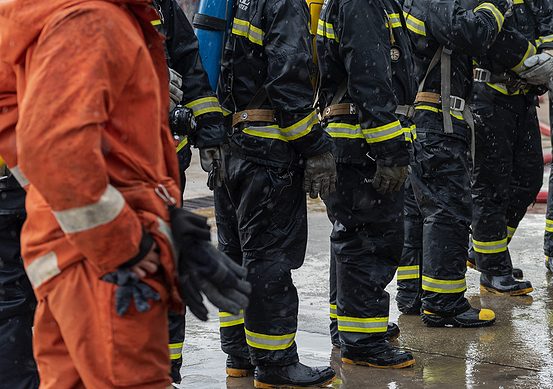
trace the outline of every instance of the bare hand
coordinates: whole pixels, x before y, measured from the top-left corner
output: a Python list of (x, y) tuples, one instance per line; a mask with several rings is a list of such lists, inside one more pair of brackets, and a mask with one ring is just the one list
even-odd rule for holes
[(145, 278), (148, 274), (152, 274), (156, 273), (160, 265), (160, 259), (158, 246), (154, 243), (150, 250), (147, 254), (140, 262), (135, 265), (131, 267), (131, 271), (137, 275), (139, 279)]

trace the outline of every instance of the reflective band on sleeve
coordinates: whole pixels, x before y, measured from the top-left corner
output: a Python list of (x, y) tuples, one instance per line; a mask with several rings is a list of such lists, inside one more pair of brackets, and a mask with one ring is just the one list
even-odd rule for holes
[(185, 104), (185, 108), (186, 107), (192, 110), (194, 117), (197, 117), (204, 114), (214, 112), (219, 113), (223, 113), (222, 109), (217, 98), (212, 96), (209, 97), (206, 97), (195, 100)]
[(329, 39), (334, 40), (338, 42), (334, 28), (332, 24), (319, 19), (318, 22), (317, 31), (317, 35), (328, 38)]
[(547, 219), (546, 220), (546, 224), (545, 231), (553, 233), (553, 220)]
[(474, 8), (473, 12), (477, 13), (476, 12), (485, 10), (490, 11), (496, 20), (498, 28), (498, 32), (501, 31), (504, 21), (504, 16), (494, 4), (490, 3), (483, 3)]
[(59, 268), (56, 254), (54, 252), (50, 252), (43, 256), (37, 258), (28, 265), (25, 270), (30, 281), (34, 288), (36, 288), (56, 276), (61, 272)]
[(382, 142), (400, 136), (404, 134), (403, 128), (398, 120), (394, 121), (385, 125), (373, 128), (367, 129), (361, 129), (364, 135), (367, 142), (372, 143)]
[(530, 57), (536, 54), (537, 53), (537, 49), (536, 48), (532, 43), (528, 42), (528, 46), (527, 50), (522, 58), (518, 64), (514, 66), (511, 70), (512, 70), (517, 73), (519, 73), (525, 69), (526, 68), (524, 64), (525, 61)]
[(219, 316), (220, 326), (222, 328), (240, 325), (244, 325), (244, 311), (242, 310), (241, 309), (238, 315), (233, 315), (232, 313), (224, 312), (219, 312)]
[(188, 146), (189, 141), (187, 136), (184, 136), (183, 138), (178, 145), (176, 149), (176, 151), (177, 153), (181, 151), (187, 144)]
[(404, 11), (404, 16), (406, 23), (406, 27), (411, 31), (419, 35), (426, 36), (426, 32), (425, 23), (421, 20), (405, 12)]
[(420, 266), (418, 265), (413, 265), (411, 266), (399, 266), (397, 272), (397, 281), (401, 280), (418, 279), (420, 278)]
[(536, 45), (539, 46), (542, 44), (547, 43), (553, 42), (553, 34), (545, 36), (543, 36), (537, 39), (536, 41)]
[(80, 207), (59, 211), (54, 211), (53, 213), (62, 229), (66, 233), (76, 233), (92, 229), (109, 223), (116, 219), (123, 209), (125, 205), (125, 200), (119, 191), (111, 185), (108, 184), (107, 188), (96, 203)]
[(157, 218), (158, 224), (158, 229), (161, 234), (166, 238), (169, 244), (174, 258), (178, 258), (178, 254), (176, 246), (174, 242), (174, 238), (173, 237), (171, 228), (169, 224), (159, 217)]
[(467, 289), (466, 282), (465, 278), (458, 280), (444, 280), (436, 279), (422, 275), (422, 289), (427, 291), (439, 293), (458, 293), (463, 292)]
[(508, 91), (506, 85), (502, 83), (486, 83), (486, 85), (504, 95), (511, 96), (518, 95), (524, 92), (524, 93), (528, 90), (520, 90), (520, 89), (513, 92), (512, 93)]
[(393, 28), (400, 28), (402, 27), (400, 15), (396, 13), (386, 15), (388, 16), (388, 22), (386, 22), (386, 28), (389, 28), (390, 26)]
[(514, 0), (513, 3), (515, 5), (519, 5), (524, 4), (524, 0)]
[(493, 254), (503, 252), (507, 250), (508, 243), (508, 239), (504, 237), (504, 239), (496, 241), (491, 241), (487, 242), (479, 241), (473, 239), (473, 247), (476, 252), (484, 254)]
[(29, 181), (18, 166), (15, 166), (9, 170), (23, 188), (27, 187), (29, 185)]
[(344, 332), (372, 333), (386, 332), (388, 323), (388, 317), (369, 318), (359, 318), (342, 316), (338, 316), (338, 330)]
[(331, 319), (337, 319), (337, 306), (334, 304), (330, 304), (330, 313), (329, 315)]
[(318, 124), (318, 119), (314, 110), (313, 112), (301, 120), (288, 127), (280, 129), (282, 134), (288, 141), (292, 141), (302, 137), (306, 135), (310, 132), (314, 125)]
[(413, 125), (409, 127), (404, 127), (403, 129), (406, 141), (411, 142), (417, 139), (416, 129), (416, 125)]
[(181, 359), (182, 357), (182, 350), (184, 345), (185, 344), (181, 342), (179, 343), (170, 343), (169, 346), (169, 351), (170, 359), (173, 360)]
[[(417, 105), (414, 110), (424, 110), (433, 112), (438, 113), (444, 112), (440, 109), (436, 107), (425, 105)], [(462, 115), (460, 114), (455, 113), (452, 111), (450, 111), (450, 115), (456, 119), (459, 120), (463, 121), (464, 119)]]
[(162, 21), (158, 19), (156, 20), (152, 20), (151, 23), (152, 26), (158, 26), (162, 24), (161, 22)]
[(252, 25), (247, 21), (236, 18), (234, 18), (233, 23), (232, 30), (232, 34), (239, 36), (245, 37), (253, 43), (258, 45), (263, 46), (264, 32), (260, 29)]
[(271, 335), (256, 333), (245, 329), (246, 336), (246, 340), (248, 345), (255, 348), (274, 351), (275, 350), (285, 350), (293, 345), (296, 334), (294, 333), (283, 335)]
[(250, 126), (243, 129), (242, 132), (249, 135), (264, 138), (280, 140), (287, 142), (286, 138), (282, 134), (280, 128), (276, 125), (272, 125), (268, 126)]
[(331, 137), (336, 138), (362, 139), (364, 139), (364, 136), (359, 125), (355, 125), (344, 123), (336, 122), (332, 122), (326, 126), (325, 130)]
[(507, 226), (507, 237), (508, 239), (512, 239), (517, 229), (518, 228)]

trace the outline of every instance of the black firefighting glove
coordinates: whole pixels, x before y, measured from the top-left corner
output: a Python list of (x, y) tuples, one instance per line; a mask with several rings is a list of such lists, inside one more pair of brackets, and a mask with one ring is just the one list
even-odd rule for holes
[(218, 309), (234, 314), (238, 314), (240, 310), (246, 308), (249, 302), (248, 296), (251, 292), (251, 285), (244, 279), (248, 271), (235, 263), (225, 254), (216, 249), (210, 242), (210, 229), (206, 218), (192, 213), (181, 208), (171, 207), (170, 212), (171, 222), (174, 239), (179, 249), (179, 255), (177, 259), (177, 265), (181, 288), (182, 297), (192, 313), (200, 320), (206, 321), (208, 312), (203, 302), (202, 292)]
[(326, 152), (307, 159), (305, 163), (304, 190), (312, 199), (316, 198), (320, 195), (321, 199), (326, 199), (328, 195), (336, 190), (336, 165), (334, 157), (331, 152)]
[(375, 174), (373, 179), (372, 184), (376, 191), (382, 194), (390, 193), (399, 191), (404, 183), (408, 175), (408, 166), (395, 166), (391, 167), (382, 165), (377, 162), (377, 166)]
[(160, 297), (158, 293), (148, 285), (140, 280), (136, 274), (126, 267), (122, 267), (117, 270), (102, 277), (102, 280), (117, 285), (115, 296), (116, 311), (119, 316), (123, 316), (128, 311), (131, 301), (133, 301), (138, 312), (147, 312), (150, 308), (149, 300), (159, 301)]
[(209, 173), (207, 185), (210, 190), (212, 190), (216, 187), (219, 188), (223, 185), (225, 178), (225, 171), (224, 166), (223, 153), (221, 147), (216, 146), (214, 147), (208, 147), (200, 149), (200, 160), (201, 166), (204, 171)]
[(169, 112), (173, 111), (176, 106), (180, 103), (183, 97), (182, 84), (182, 76), (177, 72), (169, 67), (169, 89), (170, 105)]

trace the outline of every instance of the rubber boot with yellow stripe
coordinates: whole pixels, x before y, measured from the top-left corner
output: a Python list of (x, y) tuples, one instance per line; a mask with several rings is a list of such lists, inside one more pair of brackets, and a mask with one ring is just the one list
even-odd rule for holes
[(516, 281), (513, 276), (509, 274), (510, 275), (495, 276), (482, 273), (480, 277), (480, 285), (481, 291), (486, 291), (495, 294), (514, 296), (521, 296), (529, 294), (534, 290), (530, 281)]
[(333, 369), (329, 367), (310, 367), (297, 362), (293, 364), (285, 366), (257, 366), (254, 375), (254, 387), (264, 389), (289, 389), (311, 387), (327, 387), (335, 380), (335, 373)]
[(437, 314), (427, 310), (423, 310), (421, 316), (424, 323), (430, 327), (448, 327), (471, 328), (490, 326), (495, 323), (495, 313), (489, 309), (479, 309), (471, 307), (471, 308), (464, 312), (456, 315)]
[(389, 369), (397, 369), (409, 367), (415, 364), (415, 360), (412, 354), (408, 351), (392, 346), (387, 342), (383, 342), (381, 345), (371, 348), (371, 353), (368, 352), (360, 354), (353, 354), (342, 352), (342, 357), (341, 359), (343, 363), (357, 365)]

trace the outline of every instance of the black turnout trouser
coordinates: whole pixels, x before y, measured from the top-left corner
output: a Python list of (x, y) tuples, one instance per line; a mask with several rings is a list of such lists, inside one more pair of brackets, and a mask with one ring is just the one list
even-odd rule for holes
[(23, 207), (25, 192), (20, 188), (0, 188), (1, 201), (0, 218), (0, 389), (31, 389), (38, 388), (39, 382), (37, 368), (33, 357), (32, 340), (32, 331), (34, 312), (36, 301), (31, 285), (25, 273), (20, 253), (20, 234), (25, 216)]
[(410, 179), (423, 220), (422, 233), (422, 259), (423, 263), (422, 274), (422, 309), (446, 315), (454, 315), (468, 310), (470, 306), (464, 295), (466, 288), (465, 273), (471, 215), (471, 203), (469, 161), (469, 140), (457, 135), (447, 135), (442, 132), (428, 130), (421, 126), (417, 126), (417, 139), (414, 143), (414, 159)]
[(536, 110), (537, 98), (533, 95), (524, 95), (508, 96), (498, 95), (486, 86), (478, 85), (473, 100), (473, 110), (475, 114), (476, 148), (472, 192), (473, 199), (472, 244), (477, 266), (480, 271), (492, 275), (507, 275), (512, 273), (512, 264), (508, 249), (508, 244), (529, 206), (534, 202), (543, 182), (543, 159), (539, 126)]
[(376, 168), (375, 164), (360, 165), (337, 163), (337, 190), (325, 201), (333, 227), (331, 235), (331, 270), (330, 281), (331, 333), (336, 344), (339, 332), (339, 339), (343, 356), (355, 357), (379, 352), (378, 347), (384, 345), (389, 313), (389, 295), (384, 289), (392, 281), (400, 259), (403, 237), (403, 190), (396, 193), (381, 195), (374, 190), (371, 182)]
[[(549, 178), (546, 220), (545, 234), (544, 239), (544, 252), (547, 258), (553, 257), (553, 175), (551, 172)], [(549, 97), (550, 128), (553, 128), (553, 93), (549, 92)], [(553, 131), (551, 131), (551, 136), (552, 148), (553, 146)], [(553, 170), (553, 161), (551, 165)]]
[(268, 167), (242, 158), (232, 152), (225, 155), (226, 182), (223, 187), (215, 189), (215, 207), (218, 230), (219, 248), (234, 260), (248, 269), (247, 280), (253, 285), (248, 308), (237, 316), (226, 312), (219, 312), (222, 350), (229, 355), (250, 359), (254, 365), (288, 365), (298, 361), (295, 337), (297, 328), (298, 298), (297, 291), (292, 281), (291, 270), (299, 268), (303, 264), (307, 241), (307, 221), (306, 200), (303, 188), (303, 172), (297, 169)]

